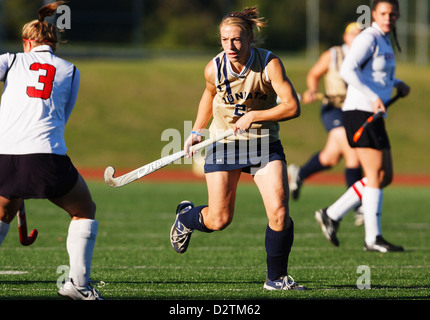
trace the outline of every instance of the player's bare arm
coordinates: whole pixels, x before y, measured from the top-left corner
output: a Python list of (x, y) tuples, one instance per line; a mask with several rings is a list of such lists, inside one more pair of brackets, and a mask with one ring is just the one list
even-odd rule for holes
[(298, 117), (300, 114), (300, 104), (296, 93), (290, 81), (286, 75), (283, 65), (279, 58), (272, 55), (272, 58), (268, 64), (267, 67), (268, 74), (273, 88), (282, 101), (280, 104), (270, 109), (249, 112), (242, 116), (235, 124), (235, 130), (248, 130), (252, 123), (270, 121), (284, 121)]
[[(212, 103), (216, 93), (216, 87), (214, 82), (215, 76), (215, 69), (211, 60), (207, 65), (205, 69), (204, 75), (206, 80), (206, 87), (202, 95), (199, 105), (197, 114), (193, 128), (193, 132), (202, 132), (206, 127), (210, 120), (212, 116)], [(189, 148), (194, 144), (201, 142), (202, 139), (201, 136), (195, 134), (191, 134), (185, 142), (184, 145), (184, 150), (188, 153)], [(187, 156), (188, 158), (191, 154)]]
[(303, 93), (303, 97), (302, 101), (305, 105), (313, 102), (317, 100), (317, 95), (319, 86), (319, 82), (322, 77), (327, 73), (330, 65), (331, 55), (329, 49), (323, 53), (315, 64), (310, 70), (307, 75), (306, 81), (308, 89)]

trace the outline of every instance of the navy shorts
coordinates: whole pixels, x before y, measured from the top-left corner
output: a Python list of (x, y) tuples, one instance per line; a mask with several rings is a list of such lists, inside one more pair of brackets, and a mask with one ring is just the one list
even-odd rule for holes
[(349, 145), (354, 148), (370, 148), (380, 150), (386, 149), (390, 149), (390, 143), (387, 132), (385, 126), (385, 122), (383, 118), (379, 118), (372, 123), (366, 126), (359, 140), (356, 142), (353, 141), (353, 137), (356, 132), (365, 122), (373, 113), (357, 110), (347, 111), (343, 112), (343, 119)]
[(73, 188), (77, 181), (78, 177), (78, 173), (68, 156), (57, 155), (53, 154), (30, 154), (26, 155), (0, 155), (0, 196), (9, 199), (15, 198), (32, 199), (54, 199), (62, 196), (66, 194)]
[(204, 168), (204, 172), (207, 173), (221, 171), (227, 171), (237, 169), (242, 169), (242, 172), (248, 173), (254, 175), (258, 170), (262, 168), (268, 163), (272, 161), (279, 160), (286, 162), (284, 151), (280, 139), (271, 143), (261, 144), (258, 143), (253, 140), (242, 140), (225, 144), (223, 143), (216, 143), (207, 148)]
[(335, 107), (330, 104), (326, 104), (328, 105), (323, 105), (321, 108), (321, 118), (324, 126), (327, 132), (328, 132), (335, 128), (344, 126), (343, 125), (342, 109)]

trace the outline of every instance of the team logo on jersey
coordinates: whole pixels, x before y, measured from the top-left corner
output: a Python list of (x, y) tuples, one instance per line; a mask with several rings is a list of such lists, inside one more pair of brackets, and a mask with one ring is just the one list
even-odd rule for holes
[(255, 91), (257, 92), (240, 92), (232, 94), (228, 94), (224, 97), (222, 97), (223, 102), (226, 104), (233, 104), (238, 102), (241, 101), (253, 99), (258, 100), (267, 100), (267, 94), (265, 94), (261, 92)]

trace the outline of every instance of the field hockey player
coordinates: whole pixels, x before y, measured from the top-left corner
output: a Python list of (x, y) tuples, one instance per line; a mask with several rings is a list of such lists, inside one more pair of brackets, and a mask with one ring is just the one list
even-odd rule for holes
[(47, 199), (67, 212), (71, 217), (67, 239), (67, 249), (70, 265), (69, 278), (58, 293), (67, 298), (78, 300), (98, 300), (103, 299), (90, 282), (91, 262), (99, 224), (95, 219), (96, 208), (85, 181), (76, 169), (67, 155), (64, 134), (65, 126), (74, 107), (78, 94), (80, 79), (80, 72), (74, 65), (54, 55), (60, 39), (57, 27), (46, 21), (45, 17), (52, 16), (63, 1), (48, 4), (39, 9), (39, 18), (24, 25), (22, 32), (24, 53), (0, 55), (0, 80), (5, 83), (1, 99), (0, 118), (0, 244), (6, 236), (10, 224), (25, 199)]
[[(184, 149), (188, 150), (192, 145), (201, 141), (201, 135), (213, 116), (210, 127), (211, 137), (222, 131), (234, 129), (237, 135), (228, 138), (208, 149), (204, 168), (208, 191), (208, 205), (195, 206), (191, 201), (183, 201), (177, 206), (176, 217), (170, 236), (172, 245), (176, 252), (183, 254), (187, 249), (194, 230), (208, 233), (225, 229), (232, 221), (235, 209), (236, 192), (241, 172), (251, 173), (263, 199), (268, 219), (265, 242), (267, 257), (267, 276), (263, 287), (268, 290), (304, 290), (303, 286), (295, 282), (287, 273), (288, 260), (294, 237), (294, 225), (289, 213), (289, 193), (286, 163), (282, 145), (278, 136), (279, 122), (295, 118), (300, 115), (300, 105), (293, 87), (286, 75), (281, 60), (272, 53), (263, 49), (251, 47), (254, 41), (254, 30), (258, 30), (266, 25), (265, 21), (258, 17), (257, 7), (253, 7), (226, 15), (220, 25), (220, 34), (223, 51), (207, 64), (205, 71), (206, 88), (200, 101), (192, 132), (185, 143)], [(262, 150), (256, 150), (255, 153), (248, 152), (243, 160), (241, 142), (244, 138), (250, 145), (253, 140), (268, 144), (267, 165), (255, 164), (255, 159)], [(277, 95), (282, 99), (280, 104), (275, 103)]]

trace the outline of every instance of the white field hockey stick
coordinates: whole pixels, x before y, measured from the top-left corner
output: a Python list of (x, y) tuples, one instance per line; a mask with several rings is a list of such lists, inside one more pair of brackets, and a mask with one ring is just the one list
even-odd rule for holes
[[(114, 167), (110, 166), (106, 168), (104, 175), (105, 182), (112, 187), (120, 187), (132, 182), (156, 171), (180, 159), (186, 155), (185, 149), (175, 153), (164, 157), (150, 163), (132, 171), (121, 176), (115, 178), (114, 175), (115, 171)], [(201, 150), (210, 145), (234, 134), (234, 132), (232, 129), (226, 131), (223, 133), (212, 138), (207, 139), (189, 148), (189, 153), (195, 152)]]

